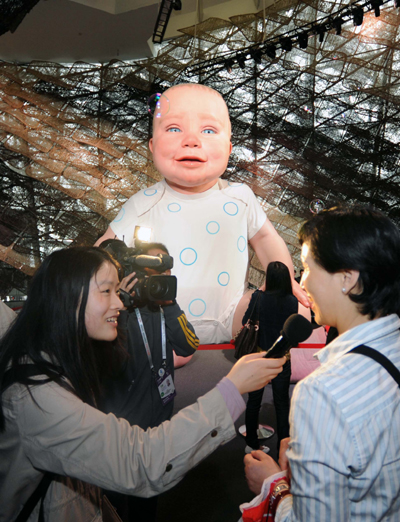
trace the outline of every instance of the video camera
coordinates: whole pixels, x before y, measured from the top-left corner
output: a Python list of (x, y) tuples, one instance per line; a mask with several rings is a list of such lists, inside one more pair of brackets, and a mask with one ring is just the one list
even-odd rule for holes
[(157, 301), (172, 301), (176, 298), (177, 286), (177, 280), (175, 276), (161, 275), (147, 275), (145, 268), (150, 268), (162, 272), (173, 267), (173, 258), (166, 254), (160, 254), (156, 256), (151, 256), (142, 254), (143, 247), (141, 241), (136, 248), (127, 247), (123, 241), (116, 239), (107, 239), (101, 243), (100, 247), (109, 252), (120, 264), (123, 270), (123, 277), (135, 271), (138, 281), (134, 287), (135, 296), (131, 296), (128, 292), (121, 290), (120, 298), (124, 305), (128, 309), (132, 307)]

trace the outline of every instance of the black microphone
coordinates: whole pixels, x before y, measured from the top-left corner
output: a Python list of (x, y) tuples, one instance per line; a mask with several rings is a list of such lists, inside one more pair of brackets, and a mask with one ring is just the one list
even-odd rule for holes
[(280, 358), (288, 352), (290, 348), (307, 339), (311, 335), (313, 328), (311, 322), (309, 321), (303, 316), (299, 314), (292, 314), (285, 322), (279, 338), (275, 342), (270, 349), (266, 351), (264, 358)]

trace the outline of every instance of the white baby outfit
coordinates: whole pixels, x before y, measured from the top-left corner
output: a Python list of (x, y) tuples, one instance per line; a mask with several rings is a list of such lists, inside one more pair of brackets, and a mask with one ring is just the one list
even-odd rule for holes
[(172, 273), (177, 276), (178, 283), (177, 301), (194, 327), (202, 344), (229, 342), (232, 336), (231, 332), (233, 316), (236, 306), (244, 292), (246, 275), (248, 266), (248, 242), (260, 229), (266, 221), (266, 216), (251, 189), (246, 185), (219, 179), (216, 186), (203, 193), (186, 195), (175, 191), (168, 186), (165, 180), (135, 194), (127, 201), (115, 219), (110, 225), (115, 234), (129, 246), (134, 246), (133, 235), (136, 226), (152, 227), (151, 241), (164, 243), (175, 260)]

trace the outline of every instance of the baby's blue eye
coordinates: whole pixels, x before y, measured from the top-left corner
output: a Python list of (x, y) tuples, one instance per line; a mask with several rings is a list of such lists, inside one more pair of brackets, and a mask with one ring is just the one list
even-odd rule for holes
[(182, 131), (178, 128), (171, 128), (166, 131), (168, 132), (180, 132)]
[(208, 134), (215, 134), (215, 131), (211, 129), (206, 129), (202, 131), (203, 133)]

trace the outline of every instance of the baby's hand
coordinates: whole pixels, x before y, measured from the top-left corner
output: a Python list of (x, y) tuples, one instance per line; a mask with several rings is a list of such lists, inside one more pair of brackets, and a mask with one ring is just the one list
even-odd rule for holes
[(301, 304), (307, 308), (310, 308), (310, 302), (305, 291), (303, 290), (297, 281), (293, 280), (292, 281), (292, 287), (293, 293), (294, 295)]

